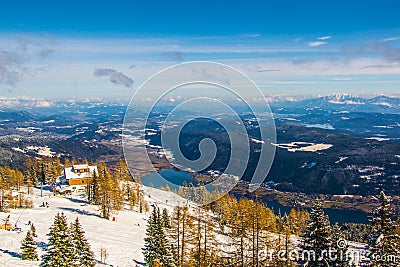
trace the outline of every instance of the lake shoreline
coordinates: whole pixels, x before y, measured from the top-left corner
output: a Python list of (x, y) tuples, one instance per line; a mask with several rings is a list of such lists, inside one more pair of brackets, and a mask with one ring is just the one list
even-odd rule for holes
[[(276, 215), (282, 214), (280, 215), (288, 214), (291, 209), (310, 210), (312, 202), (317, 196), (301, 194), (300, 196), (290, 193), (267, 189), (263, 186), (254, 193), (249, 193), (247, 189), (246, 183), (241, 182), (232, 190), (231, 194), (239, 199), (244, 197), (262, 202), (274, 211)], [(364, 205), (362, 210), (354, 204), (345, 203), (335, 202), (335, 206), (329, 203), (330, 196), (322, 195), (318, 195), (325, 206), (325, 213), (329, 216), (331, 223), (337, 223), (341, 224), (346, 223), (359, 223), (368, 224), (368, 211)], [(157, 173), (152, 173), (141, 178), (144, 185), (159, 188), (166, 187), (165, 181), (160, 180), (160, 175), (164, 177), (165, 180), (171, 182), (167, 186), (173, 191), (178, 189), (177, 184), (190, 183), (196, 185), (199, 181), (196, 177), (198, 176), (185, 171), (180, 171), (175, 168), (166, 168)], [(369, 203), (369, 207), (373, 207), (376, 203)], [(347, 201), (351, 201), (351, 196), (348, 196)], [(205, 177), (202, 175), (197, 175), (200, 177)]]

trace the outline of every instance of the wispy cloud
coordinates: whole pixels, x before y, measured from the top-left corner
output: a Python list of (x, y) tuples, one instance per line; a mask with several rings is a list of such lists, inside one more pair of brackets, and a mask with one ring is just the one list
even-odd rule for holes
[(393, 41), (400, 40), (400, 37), (391, 37), (387, 38), (381, 40), (384, 42)]
[(312, 64), (316, 63), (316, 59), (312, 58), (300, 58), (298, 59), (292, 59), (291, 62), (293, 65), (299, 65)]
[[(73, 39), (64, 37), (51, 44), (45, 39), (38, 37), (31, 42), (21, 42), (18, 47), (18, 40), (8, 41), (0, 43), (0, 86), (10, 89), (16, 85), (20, 85), (20, 89), (29, 88), (31, 92), (37, 88), (38, 92), (50, 91), (52, 87), (57, 86), (67, 92), (74, 87), (81, 94), (102, 90), (102, 95), (110, 94), (109, 89), (110, 83), (115, 84), (112, 94), (128, 94), (127, 88), (132, 88), (134, 83), (139, 83), (154, 73), (177, 62), (188, 60), (212, 60), (230, 64), (264, 84), (268, 78), (267, 88), (297, 87), (303, 89), (314, 90), (327, 84), (338, 86), (370, 87), (367, 77), (371, 75), (398, 75), (400, 71), (400, 48), (397, 42), (389, 42), (397, 37), (397, 33), (385, 33), (386, 41), (380, 40), (370, 41), (375, 35), (366, 39), (346, 39), (337, 34), (330, 36), (306, 36), (295, 40), (290, 36), (265, 42), (266, 37), (256, 38), (247, 38), (243, 35), (215, 40), (211, 38), (205, 39), (198, 39), (190, 37), (181, 38), (135, 39)], [(309, 82), (317, 75), (325, 76), (314, 84)], [(32, 72), (33, 68), (44, 67), (46, 71)], [(101, 77), (102, 82), (93, 82), (94, 76)], [(105, 61), (114, 63), (111, 65), (103, 65)], [(352, 80), (351, 76), (355, 77), (352, 82), (344, 82)]]
[(101, 69), (96, 69), (94, 72), (94, 76), (103, 77), (108, 77), (111, 83), (115, 84), (116, 85), (123, 85), (126, 87), (130, 87), (132, 86), (134, 81), (129, 77), (121, 72), (118, 72), (117, 70), (109, 68), (103, 68)]
[(256, 33), (249, 33), (251, 34), (246, 34), (245, 37), (254, 38), (263, 36), (261, 35), (263, 34)]
[(400, 64), (378, 64), (374, 65), (369, 65), (361, 67), (361, 69), (375, 69), (373, 68), (382, 69), (393, 69), (400, 68)]
[(332, 36), (322, 36), (316, 39), (320, 40), (327, 40), (332, 38)]
[(22, 37), (18, 37), (15, 39), (5, 39), (5, 42), (0, 43), (0, 85), (3, 85), (5, 89), (11, 91), (27, 76), (33, 77), (37, 73), (46, 69), (46, 65), (40, 62), (54, 52), (53, 49), (48, 48), (46, 42), (43, 44), (39, 44), (29, 39)]
[(169, 51), (164, 53), (168, 58), (173, 60), (176, 61), (180, 62), (184, 60), (184, 53), (180, 51)]
[(385, 42), (385, 43), (375, 41), (370, 43), (370, 49), (376, 52), (382, 56), (387, 62), (395, 63), (399, 64), (400, 62), (400, 48), (398, 47), (393, 46)]
[(307, 44), (311, 47), (315, 47), (327, 44), (327, 42), (321, 41), (313, 41), (315, 42), (310, 42)]
[(49, 56), (54, 53), (54, 50), (53, 49), (45, 48), (43, 49), (38, 52), (38, 55), (40, 58), (44, 58)]
[(318, 41), (309, 42), (308, 45), (308, 46), (312, 47), (316, 47), (327, 44), (326, 40), (328, 40), (332, 38), (332, 36), (322, 36), (317, 38)]
[(256, 71), (259, 72), (278, 72), (282, 70), (278, 69), (267, 69), (257, 68)]
[(267, 83), (274, 84), (285, 85), (302, 84), (313, 84), (316, 82), (310, 81), (271, 81)]
[(337, 78), (332, 78), (332, 81), (350, 81), (354, 79), (350, 77), (335, 77)]
[(15, 52), (5, 51), (0, 51), (0, 83), (4, 84), (8, 87), (12, 87), (16, 85), (22, 78), (24, 71), (23, 63), (24, 64), (26, 60), (23, 56)]
[[(369, 57), (373, 55), (381, 60), (382, 62), (375, 64), (371, 65), (387, 65), (392, 66), (389, 64), (400, 64), (400, 47), (394, 46), (388, 42), (384, 42), (375, 40), (371, 41), (365, 43), (360, 46), (350, 47), (345, 45), (342, 49), (346, 55), (348, 59), (351, 59), (359, 57)], [(370, 65), (366, 65), (367, 67)]]

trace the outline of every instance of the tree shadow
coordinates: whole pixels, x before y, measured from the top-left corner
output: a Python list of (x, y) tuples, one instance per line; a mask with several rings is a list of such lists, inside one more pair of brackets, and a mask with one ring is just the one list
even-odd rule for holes
[(72, 198), (73, 197), (68, 197), (67, 199), (71, 201), (71, 202), (85, 204), (89, 204), (89, 202), (85, 200)]
[(3, 249), (0, 248), (0, 252), (7, 254), (8, 254), (13, 257), (20, 258), (21, 258), (21, 255), (19, 253)]
[(101, 218), (100, 217), (98, 214), (84, 210), (79, 209), (75, 208), (64, 207), (60, 207), (61, 210), (65, 210), (68, 211), (82, 215), (93, 216)]
[(135, 265), (145, 266), (146, 264), (142, 262), (138, 261), (134, 259), (132, 260), (137, 264)]

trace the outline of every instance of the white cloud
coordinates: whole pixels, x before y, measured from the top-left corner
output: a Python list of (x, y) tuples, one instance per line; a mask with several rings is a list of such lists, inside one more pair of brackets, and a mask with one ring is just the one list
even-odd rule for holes
[(20, 54), (12, 52), (6, 51), (0, 51), (0, 84), (4, 84), (9, 86), (13, 86), (20, 81), (22, 77), (24, 72), (24, 68), (23, 64), (25, 63), (26, 59)]
[(323, 36), (316, 38), (320, 41), (309, 42), (308, 45), (308, 46), (313, 47), (315, 47), (327, 44), (326, 40), (330, 39), (333, 37), (331, 36)]
[(109, 77), (111, 83), (116, 84), (120, 84), (125, 86), (126, 87), (131, 87), (133, 83), (133, 81), (132, 79), (121, 72), (116, 71), (115, 69), (105, 68), (103, 69), (96, 69), (94, 72), (94, 76), (96, 76), (103, 77), (101, 76)]
[(327, 42), (320, 41), (316, 41), (314, 42), (310, 42), (307, 44), (311, 47), (315, 47), (327, 44)]
[(388, 37), (390, 38), (386, 38), (381, 41), (385, 41), (383, 42), (393, 41), (400, 40), (400, 37)]
[(316, 39), (320, 40), (327, 40), (332, 38), (332, 36), (323, 36)]
[(173, 60), (176, 61), (180, 62), (184, 60), (184, 54), (180, 51), (169, 51), (164, 54), (168, 57), (168, 58)]
[(310, 81), (271, 81), (268, 83), (275, 84), (287, 85), (298, 84), (313, 84), (316, 82)]
[(354, 79), (350, 77), (337, 77), (332, 79), (334, 81), (349, 81)]
[(24, 96), (23, 96), (15, 98), (13, 97), (0, 97), (0, 105), (3, 107), (13, 107), (17, 106), (30, 107), (49, 107), (53, 106), (54, 103), (52, 101), (48, 101), (41, 98), (36, 98)]
[[(2, 85), (11, 88), (15, 86), (26, 94), (34, 96), (55, 95), (65, 91), (64, 95), (93, 95), (93, 92), (101, 96), (110, 94), (109, 83), (120, 85), (113, 88), (112, 94), (125, 97), (130, 92), (125, 88), (133, 88), (134, 84), (139, 84), (155, 73), (181, 60), (186, 56), (192, 60), (213, 60), (235, 66), (264, 84), (265, 88), (292, 87), (316, 89), (319, 83), (309, 83), (317, 75), (334, 75), (321, 82), (338, 86), (349, 86), (349, 83), (331, 81), (351, 81), (350, 75), (369, 75), (400, 74), (399, 48), (386, 42), (400, 39), (396, 34), (390, 34), (388, 38), (372, 42), (359, 44), (349, 52), (337, 43), (331, 43), (329, 35), (307, 40), (298, 38), (295, 42), (280, 46), (275, 43), (265, 44), (256, 39), (246, 39), (246, 45), (235, 45), (234, 41), (228, 38), (222, 42), (218, 42), (192, 38), (114, 39), (80, 39), (62, 38), (48, 46), (45, 39), (34, 39), (36, 46), (29, 45), (27, 52), (12, 47), (17, 47), (18, 42), (5, 37), (6, 44), (0, 44), (0, 90)], [(368, 78), (357, 77), (350, 84), (355, 87), (370, 86)], [(46, 71), (40, 71), (31, 75), (24, 75), (27, 68), (42, 68), (47, 66)], [(281, 57), (269, 57), (268, 53), (287, 52)], [(97, 67), (112, 64), (111, 69), (97, 69)], [(53, 94), (51, 88), (59, 88), (58, 92)], [(55, 56), (45, 57), (53, 52)], [(310, 48), (310, 47), (324, 46), (320, 48)], [(93, 70), (97, 70), (94, 78)], [(96, 77), (103, 76), (104, 80)], [(175, 101), (180, 100), (174, 96)], [(269, 82), (265, 83), (266, 78)]]
[(4, 38), (1, 35), (2, 42), (0, 45), (0, 87), (4, 86), (5, 89), (12, 91), (24, 78), (33, 76), (37, 74), (37, 72), (43, 71), (47, 66), (46, 64), (42, 65), (44, 59), (53, 53), (53, 49), (47, 47), (47, 43), (36, 43), (31, 40), (20, 37), (16, 38)]
[(252, 34), (247, 34), (246, 36), (250, 38), (253, 38), (262, 36), (262, 34), (256, 33)]
[(400, 68), (400, 65), (395, 63), (396, 64), (381, 64), (369, 65), (361, 67), (363, 69), (373, 68), (382, 69), (387, 69)]

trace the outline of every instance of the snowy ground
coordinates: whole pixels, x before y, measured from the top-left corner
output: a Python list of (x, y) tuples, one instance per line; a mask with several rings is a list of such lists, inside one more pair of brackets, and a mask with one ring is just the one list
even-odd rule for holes
[[(34, 209), (18, 210), (12, 210), (8, 213), (0, 213), (0, 224), (10, 213), (10, 222), (13, 226), (20, 216), (18, 223), (18, 227), (22, 229), (21, 233), (13, 231), (8, 232), (0, 229), (0, 266), (38, 266), (40, 262), (21, 261), (20, 256), (20, 247), (21, 241), (25, 236), (28, 229), (29, 231), (28, 221), (30, 221), (36, 226), (38, 250), (39, 256), (44, 253), (43, 247), (47, 244), (48, 239), (47, 234), (57, 212), (64, 212), (71, 223), (78, 216), (97, 260), (100, 261), (100, 249), (106, 249), (108, 254), (105, 266), (118, 266), (123, 267), (136, 266), (135, 260), (139, 262), (143, 262), (143, 255), (141, 249), (143, 246), (146, 227), (146, 223), (149, 213), (143, 214), (136, 211), (127, 210), (119, 212), (115, 221), (102, 219), (98, 216), (99, 212), (97, 207), (92, 205), (86, 205), (84, 200), (80, 196), (66, 197), (52, 197), (50, 191), (44, 191), (43, 197), (40, 197), (40, 190), (35, 189), (34, 195), (32, 196), (34, 203)], [(145, 188), (146, 199), (150, 205), (155, 203), (161, 208), (166, 207), (170, 208), (176, 205), (185, 203), (185, 200), (172, 193), (150, 188)], [(39, 207), (42, 202), (49, 202), (50, 208)], [(99, 263), (98, 266), (104, 266)]]
[[(44, 191), (43, 197), (40, 197), (40, 190), (35, 189), (33, 197), (34, 205), (34, 209), (18, 210), (11, 210), (10, 213), (0, 213), (0, 224), (10, 214), (10, 222), (13, 226), (18, 219), (18, 225), (22, 230), (22, 232), (0, 230), (0, 266), (30, 266), (28, 267), (39, 266), (40, 262), (22, 261), (20, 258), (20, 250), (21, 240), (25, 237), (26, 233), (29, 228), (28, 221), (34, 223), (38, 237), (36, 239), (38, 246), (38, 254), (42, 255), (48, 239), (47, 234), (57, 212), (63, 212), (68, 218), (70, 223), (78, 216), (85, 231), (93, 251), (98, 262), (97, 266), (115, 266), (124, 267), (137, 266), (136, 263), (143, 263), (143, 258), (142, 249), (144, 241), (147, 219), (150, 213), (142, 214), (137, 211), (126, 210), (119, 212), (115, 221), (99, 218), (98, 206), (87, 205), (82, 197), (78, 196), (68, 197), (52, 197), (50, 191)], [(170, 192), (161, 191), (153, 188), (145, 187), (145, 197), (150, 205), (155, 204), (161, 208), (167, 207), (171, 212), (174, 206), (186, 204), (186, 200)], [(356, 263), (358, 262), (357, 255), (360, 255), (365, 249), (365, 244), (356, 243), (350, 242), (350, 249), (355, 257)], [(100, 250), (105, 248), (108, 254), (106, 264), (100, 264)], [(49, 202), (49, 208), (39, 207), (42, 202)], [(219, 236), (220, 244), (227, 242), (224, 236)], [(297, 237), (294, 237), (293, 243), (298, 243)], [(192, 211), (195, 205), (191, 203)]]

